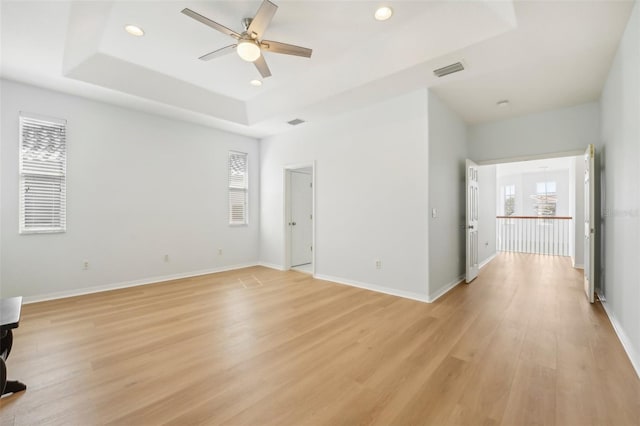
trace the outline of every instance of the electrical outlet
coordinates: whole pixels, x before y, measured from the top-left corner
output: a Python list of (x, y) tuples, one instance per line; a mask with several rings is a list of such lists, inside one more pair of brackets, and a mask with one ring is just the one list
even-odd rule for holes
[(381, 268), (382, 270), (382, 261), (380, 260), (376, 260), (375, 263), (376, 269), (380, 270)]
[(84, 260), (83, 263), (83, 270), (88, 270), (89, 268), (89, 262), (88, 260)]
[(164, 262), (169, 262), (169, 256), (170, 255), (166, 254), (164, 256)]
[(222, 255), (223, 254), (223, 250), (222, 248), (218, 248), (218, 255)]

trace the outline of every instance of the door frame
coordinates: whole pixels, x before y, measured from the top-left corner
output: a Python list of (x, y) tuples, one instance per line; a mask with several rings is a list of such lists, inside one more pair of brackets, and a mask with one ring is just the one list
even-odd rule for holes
[[(603, 230), (599, 224), (601, 219), (600, 214), (601, 199), (602, 193), (600, 187), (601, 171), (597, 160), (594, 155), (594, 168), (593, 172), (594, 184), (594, 204), (595, 208), (594, 215), (594, 219), (596, 224), (594, 236), (595, 246), (595, 252), (593, 257), (594, 279), (594, 286), (596, 294), (603, 301), (605, 295), (601, 294), (602, 288), (602, 282), (601, 278), (602, 270), (602, 263), (601, 259), (602, 253), (598, 251), (601, 238), (600, 234)], [(511, 157), (506, 157), (483, 160), (473, 160), (478, 166), (493, 165), (516, 162), (567, 157), (576, 157), (583, 158), (585, 154), (585, 149), (578, 150), (563, 151), (540, 154), (536, 154)], [(583, 256), (587, 256), (586, 250)], [(579, 267), (574, 266), (574, 268), (583, 269)]]
[(586, 297), (590, 303), (594, 303), (596, 290), (597, 278), (595, 264), (596, 231), (595, 190), (595, 148), (593, 144), (589, 144), (584, 154), (585, 168), (585, 174), (583, 179), (588, 179), (588, 184), (585, 183), (584, 194), (585, 199), (584, 208), (584, 230), (583, 234), (584, 238), (584, 286)]
[(316, 206), (316, 160), (310, 162), (290, 164), (283, 167), (283, 194), (284, 192), (283, 203), (283, 250), (284, 270), (291, 270), (291, 228), (288, 224), (291, 220), (290, 216), (291, 206), (291, 198), (290, 175), (295, 170), (311, 168), (312, 192), (312, 262), (312, 275), (315, 276), (316, 270)]

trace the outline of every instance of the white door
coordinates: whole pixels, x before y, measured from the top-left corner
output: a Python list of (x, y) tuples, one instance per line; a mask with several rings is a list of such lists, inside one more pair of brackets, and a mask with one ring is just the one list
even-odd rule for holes
[(290, 209), (291, 207), (289, 224), (290, 228), (291, 248), (291, 266), (293, 267), (312, 263), (312, 198), (312, 175), (309, 173), (291, 170), (290, 175), (290, 190), (291, 198)]
[(595, 270), (594, 266), (595, 252), (595, 207), (594, 198), (595, 194), (594, 181), (594, 158), (595, 150), (593, 145), (589, 145), (584, 156), (585, 165), (584, 180), (584, 255), (584, 287), (587, 298), (591, 303), (594, 303), (595, 284)]
[(478, 258), (478, 212), (479, 194), (478, 167), (473, 161), (466, 159), (466, 221), (465, 225), (466, 231), (466, 270), (465, 281), (468, 283), (477, 277), (479, 271)]

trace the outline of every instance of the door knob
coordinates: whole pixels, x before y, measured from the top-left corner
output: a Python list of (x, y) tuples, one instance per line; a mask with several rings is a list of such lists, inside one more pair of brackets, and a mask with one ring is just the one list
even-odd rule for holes
[(296, 222), (292, 222), (292, 225), (295, 226), (296, 224)]

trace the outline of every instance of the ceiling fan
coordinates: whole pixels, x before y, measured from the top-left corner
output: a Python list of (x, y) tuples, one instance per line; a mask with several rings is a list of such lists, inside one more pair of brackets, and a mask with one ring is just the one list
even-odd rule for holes
[(200, 60), (207, 61), (229, 53), (235, 50), (242, 59), (249, 62), (253, 62), (263, 78), (271, 77), (271, 72), (263, 56), (262, 51), (306, 57), (311, 57), (312, 49), (269, 40), (261, 40), (278, 7), (269, 0), (264, 0), (253, 18), (246, 18), (242, 20), (244, 31), (239, 33), (204, 16), (188, 8), (183, 9), (182, 13), (218, 31), (234, 38), (237, 42), (201, 56)]

